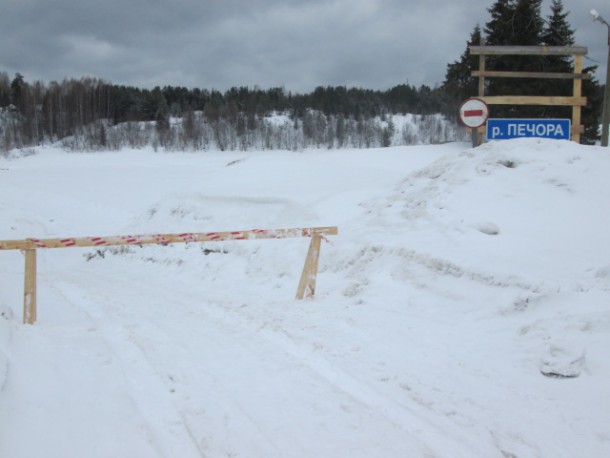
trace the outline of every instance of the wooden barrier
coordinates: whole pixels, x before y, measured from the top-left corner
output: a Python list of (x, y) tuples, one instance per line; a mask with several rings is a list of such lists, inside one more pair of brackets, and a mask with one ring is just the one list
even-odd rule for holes
[(50, 238), (40, 239), (32, 238), (21, 240), (0, 240), (0, 250), (22, 250), (25, 255), (23, 323), (28, 324), (34, 324), (37, 315), (36, 292), (36, 249), (83, 247), (98, 247), (124, 245), (136, 245), (153, 244), (166, 245), (176, 243), (209, 242), (241, 240), (290, 238), (295, 237), (312, 237), (296, 295), (296, 299), (313, 298), (315, 292), (321, 241), (326, 235), (338, 235), (338, 227), (315, 227), (313, 228), (303, 228), (268, 230), (259, 229), (243, 231), (195, 233), (139, 235), (96, 237), (60, 238)]

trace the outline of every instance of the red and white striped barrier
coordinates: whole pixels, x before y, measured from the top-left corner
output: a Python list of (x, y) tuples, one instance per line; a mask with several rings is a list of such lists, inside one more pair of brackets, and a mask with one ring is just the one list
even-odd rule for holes
[(295, 237), (311, 237), (315, 235), (335, 235), (339, 232), (336, 227), (315, 227), (313, 228), (301, 228), (266, 230), (259, 229), (240, 231), (168, 234), (132, 235), (93, 237), (63, 238), (47, 238), (43, 239), (33, 238), (18, 240), (0, 240), (0, 250), (5, 250), (42, 248), (94, 247), (105, 246), (128, 245), (161, 244), (206, 242), (240, 240), (265, 239), (275, 239)]
[(36, 321), (36, 249), (84, 247), (98, 247), (124, 245), (135, 245), (156, 244), (167, 245), (175, 243), (213, 242), (261, 239), (275, 239), (297, 237), (312, 237), (306, 260), (297, 291), (296, 299), (313, 298), (315, 289), (321, 240), (327, 235), (338, 235), (338, 227), (314, 227), (312, 228), (300, 228), (267, 230), (259, 229), (240, 231), (171, 234), (130, 235), (99, 237), (55, 238), (47, 238), (43, 239), (31, 238), (20, 240), (0, 240), (0, 250), (23, 250), (25, 254), (24, 311), (23, 323), (32, 324)]

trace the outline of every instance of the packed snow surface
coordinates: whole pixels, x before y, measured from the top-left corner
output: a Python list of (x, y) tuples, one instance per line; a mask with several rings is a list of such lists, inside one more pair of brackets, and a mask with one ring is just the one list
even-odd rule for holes
[(309, 242), (307, 238), (97, 248), (39, 249), (38, 254), (38, 319), (34, 326), (22, 325), (23, 255), (18, 251), (0, 251), (0, 456), (10, 458), (127, 457), (610, 457), (610, 155), (607, 149), (564, 142), (531, 139), (488, 143), (476, 149), (460, 144), (346, 151), (161, 153), (150, 151), (71, 153), (45, 147), (30, 155), (0, 159), (0, 239), (69, 237), (338, 226), (340, 234), (323, 243), (315, 300), (294, 300)]

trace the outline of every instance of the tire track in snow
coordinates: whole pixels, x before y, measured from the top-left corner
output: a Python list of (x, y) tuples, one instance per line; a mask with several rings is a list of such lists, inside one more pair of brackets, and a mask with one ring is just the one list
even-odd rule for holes
[[(471, 456), (476, 453), (476, 447), (464, 442), (465, 438), (494, 435), (480, 425), (475, 424), (467, 417), (460, 419), (459, 404), (453, 417), (420, 399), (411, 390), (407, 393), (412, 402), (396, 402), (396, 398), (376, 389), (374, 385), (337, 366), (313, 347), (311, 341), (301, 341), (282, 328), (282, 320), (268, 322), (263, 314), (247, 315), (251, 310), (230, 302), (202, 301), (203, 290), (190, 292), (186, 290), (190, 285), (178, 275), (153, 287), (138, 274), (134, 279), (106, 273), (102, 277), (96, 272), (80, 272), (77, 281), (78, 289), (89, 291), (107, 303), (99, 310), (110, 322), (125, 323), (159, 379), (169, 387), (174, 386), (179, 393), (185, 389), (191, 398), (182, 398), (179, 410), (201, 446), (206, 452), (224, 447), (223, 453), (232, 453), (227, 440), (218, 446), (217, 436), (205, 434), (210, 416), (216, 419), (222, 418), (226, 424), (216, 430), (218, 435), (237, 430), (236, 426), (255, 429), (260, 439), (252, 439), (258, 447), (269, 447), (254, 456), (268, 456), (278, 453), (273, 444), (274, 435), (266, 425), (258, 426), (256, 411), (247, 403), (241, 406), (238, 398), (234, 403), (235, 386), (223, 387), (227, 377), (236, 374), (218, 367), (207, 368), (209, 354), (197, 362), (194, 333), (208, 334), (209, 339), (218, 341), (213, 350), (220, 351), (227, 340), (241, 335), (239, 344), (261, 350), (245, 352), (247, 358), (256, 359), (266, 350), (276, 361), (281, 353), (282, 365), (298, 364), (307, 370), (300, 377), (317, 377), (317, 384), (329, 385), (337, 398), (342, 397), (343, 416), (337, 420), (341, 422), (354, 416), (353, 411), (361, 411), (382, 417), (396, 428), (402, 430), (403, 437), (420, 436), (415, 442), (432, 444), (426, 451), (431, 456), (447, 456), (445, 450), (452, 450), (452, 456)], [(208, 406), (210, 399), (198, 397), (192, 390), (195, 385), (223, 401), (223, 406)], [(143, 292), (137, 302), (150, 305), (139, 309), (122, 309), (134, 296), (133, 291)], [(170, 364), (172, 358), (188, 362), (189, 370), (177, 362)], [(163, 354), (162, 348), (171, 346), (174, 354)], [(115, 288), (110, 292), (103, 288), (104, 284), (115, 284)], [(166, 285), (177, 280), (170, 289)], [(459, 423), (467, 422), (456, 427), (456, 417)], [(286, 447), (281, 441), (278, 447)], [(116, 314), (117, 320), (109, 319)], [(114, 304), (109, 310), (108, 303)]]
[[(288, 331), (275, 326), (262, 326), (237, 313), (233, 309), (229, 310), (218, 303), (210, 302), (216, 309), (212, 316), (219, 320), (237, 328), (247, 329), (260, 335), (275, 346), (299, 361), (335, 388), (343, 392), (356, 402), (368, 410), (377, 412), (406, 433), (415, 435), (426, 444), (432, 447), (426, 451), (431, 456), (471, 457), (478, 451), (478, 445), (461, 435), (454, 436), (455, 425), (443, 418), (446, 413), (433, 410), (430, 405), (416, 395), (410, 393), (411, 405), (397, 399), (392, 399), (365, 381), (331, 363), (328, 359), (311, 347), (310, 342), (299, 343)], [(447, 455), (437, 450), (451, 450), (451, 454)], [(466, 419), (469, 423), (474, 424), (470, 419)], [(439, 442), (443, 442), (442, 446), (438, 447)]]
[[(227, 318), (225, 312), (216, 306), (197, 310), (191, 304), (199, 303), (200, 299), (191, 294), (175, 290), (168, 292), (167, 302), (172, 305), (153, 312), (148, 317), (138, 316), (136, 312), (107, 305), (114, 303), (120, 306), (120, 299), (116, 299), (116, 294), (124, 287), (146, 290), (150, 285), (140, 281), (135, 282), (117, 278), (111, 275), (103, 279), (102, 283), (112, 282), (115, 286), (111, 294), (97, 286), (94, 282), (88, 282), (99, 298), (115, 297), (106, 303), (100, 311), (110, 323), (113, 315), (120, 321), (131, 323), (146, 322), (145, 326), (130, 326), (132, 337), (139, 341), (140, 348), (150, 355), (146, 357), (156, 372), (156, 377), (167, 380), (166, 372), (168, 361), (158, 357), (162, 346), (159, 342), (170, 340), (174, 349), (179, 348), (176, 344), (176, 337), (186, 339), (191, 346), (195, 341), (187, 337), (194, 332), (216, 333), (214, 337), (226, 341), (232, 338), (239, 338), (241, 349), (237, 355), (240, 364), (246, 364), (245, 372), (260, 363), (269, 368), (268, 373), (283, 377), (271, 387), (276, 390), (290, 390), (279, 394), (302, 399), (301, 404), (296, 408), (304, 410), (307, 415), (315, 415), (318, 408), (324, 417), (330, 414), (335, 422), (338, 409), (346, 419), (365, 419), (385, 434), (402, 439), (392, 447), (420, 455), (439, 456), (426, 443), (433, 444), (445, 435), (440, 430), (438, 435), (422, 441), (420, 436), (425, 435), (432, 425), (426, 424), (421, 427), (409, 427), (415, 418), (387, 413), (396, 410), (386, 401), (381, 399), (371, 404), (364, 399), (375, 395), (355, 381), (342, 373), (336, 372), (328, 365), (307, 357), (303, 351), (271, 336), (243, 323)], [(291, 442), (283, 438), (277, 446), (273, 443), (279, 439), (269, 439), (271, 428), (257, 425), (261, 418), (251, 417), (258, 410), (249, 404), (244, 406), (231, 401), (235, 382), (224, 380), (221, 374), (215, 382), (210, 375), (210, 369), (193, 362), (193, 352), (183, 345), (179, 355), (174, 355), (174, 359), (185, 358), (191, 370), (183, 371), (182, 376), (186, 381), (183, 387), (190, 390), (195, 382), (203, 383), (202, 389), (212, 389), (223, 401), (234, 405), (229, 407), (221, 406), (230, 416), (241, 415), (239, 419), (229, 418), (228, 430), (234, 429), (231, 422), (244, 426), (244, 422), (251, 424), (251, 430), (257, 430), (263, 442), (269, 444), (257, 456), (277, 455), (277, 447), (283, 447), (285, 452), (299, 450), (298, 440)], [(339, 396), (341, 408), (306, 404), (318, 402), (307, 393), (293, 393), (290, 384), (295, 382), (294, 371), (302, 388), (302, 378), (314, 385), (314, 394), (332, 398), (332, 405)], [(161, 289), (147, 292), (139, 299), (145, 302), (149, 295), (154, 296), (154, 303), (163, 302), (165, 293)], [(214, 365), (218, 372), (230, 375), (233, 371), (224, 370), (212, 360), (206, 358), (207, 363)], [(251, 387), (256, 388), (261, 396), (271, 395), (264, 386)], [(254, 449), (261, 447), (260, 439), (252, 438)], [(79, 285), (90, 273), (79, 272)], [(306, 445), (300, 445), (305, 457), (309, 455)], [(172, 315), (183, 315), (182, 319), (166, 319)], [(454, 452), (460, 448), (461, 444), (455, 443), (451, 447)], [(377, 424), (382, 417), (387, 422), (385, 426)], [(149, 338), (152, 330), (158, 343)], [(188, 412), (183, 412), (183, 417), (192, 418)], [(225, 341), (216, 346), (220, 352)], [(99, 284), (100, 274), (95, 274), (96, 280)], [(296, 431), (285, 431), (293, 436)], [(282, 372), (288, 372), (287, 379)], [(153, 306), (146, 308), (150, 312)], [(465, 452), (462, 456), (471, 455)], [(289, 410), (295, 406), (289, 405)]]
[[(168, 393), (174, 387), (180, 393), (182, 388), (188, 390), (200, 384), (202, 390), (208, 390), (226, 405), (209, 407), (210, 400), (198, 398), (191, 393), (190, 399), (184, 398), (175, 406), (196, 443), (205, 452), (237, 453), (230, 448), (230, 442), (226, 441), (219, 445), (214, 435), (206, 435), (199, 423), (205, 424), (209, 417), (224, 418), (225, 430), (234, 432), (241, 428), (255, 431), (253, 440), (262, 451), (255, 456), (279, 455), (268, 428), (257, 426), (257, 418), (249, 405), (243, 407), (232, 399), (233, 389), (223, 387), (223, 375), (216, 376), (202, 363), (198, 363), (194, 358), (192, 335), (198, 332), (211, 333), (210, 338), (225, 342), (224, 334), (231, 336), (243, 334), (244, 346), (268, 348), (261, 339), (287, 356), (285, 364), (298, 363), (321, 380), (350, 399), (341, 405), (347, 409), (371, 412), (382, 416), (407, 437), (416, 434), (424, 438), (424, 443), (437, 445), (441, 439), (443, 445), (434, 447), (439, 450), (452, 450), (452, 456), (472, 456), (476, 448), (464, 443), (464, 438), (489, 433), (480, 428), (467, 433), (461, 428), (457, 428), (453, 419), (444, 419), (441, 411), (435, 410), (422, 399), (416, 400), (416, 394), (408, 392), (414, 404), (399, 403), (392, 397), (375, 389), (373, 385), (340, 368), (311, 347), (311, 342), (300, 342), (278, 325), (261, 327), (260, 315), (252, 317), (246, 316), (236, 304), (204, 301), (205, 308), (196, 307), (203, 302), (196, 292), (188, 292), (180, 286), (187, 286), (183, 280), (166, 291), (167, 282), (152, 286), (139, 274), (121, 279), (117, 273), (99, 275), (99, 269), (94, 273), (84, 270), (72, 279), (77, 290), (96, 297), (96, 313), (103, 317), (109, 330), (117, 323), (123, 323), (124, 333), (117, 341), (118, 349), (126, 342), (136, 346)], [(132, 291), (141, 291), (139, 302), (156, 306), (130, 309), (130, 300), (137, 296)], [(170, 364), (172, 359), (187, 361), (190, 369), (185, 371), (180, 364)], [(171, 347), (174, 355), (163, 354), (163, 347)], [(248, 358), (258, 358), (258, 352), (248, 352)], [(446, 456), (441, 452), (437, 455), (428, 449), (430, 456)], [(104, 286), (115, 285), (111, 292)], [(223, 431), (220, 427), (216, 432), (222, 436)], [(195, 408), (188, 405), (194, 399)], [(232, 372), (219, 371), (225, 375)], [(138, 325), (142, 320), (146, 325)]]
[[(44, 287), (52, 290), (62, 298), (68, 306), (83, 315), (100, 331), (99, 336), (111, 355), (113, 360), (119, 362), (121, 372), (127, 384), (126, 388), (134, 409), (139, 415), (146, 428), (148, 437), (161, 457), (173, 457), (178, 452), (181, 457), (197, 456), (202, 457), (206, 456), (200, 448), (182, 414), (173, 405), (167, 391), (157, 378), (152, 365), (142, 364), (142, 352), (134, 335), (129, 329), (109, 322), (103, 314), (93, 312), (77, 305), (82, 299), (81, 295), (68, 293), (61, 285), (70, 285), (69, 289), (72, 293), (81, 283), (76, 277), (66, 279), (65, 274), (58, 280), (51, 280), (50, 276), (45, 276)], [(164, 438), (169, 434), (172, 438), (172, 448), (167, 447)], [(164, 406), (162, 415), (156, 412), (160, 403)], [(155, 398), (155, 409), (150, 408), (150, 398)], [(193, 448), (188, 446), (191, 442), (197, 452), (193, 454)], [(112, 302), (112, 297), (108, 294), (107, 301)], [(181, 425), (185, 431), (181, 432)]]
[[(277, 331), (267, 327), (261, 329), (261, 325), (234, 311), (227, 310), (222, 304), (206, 302), (206, 308), (195, 311), (192, 305), (202, 301), (193, 293), (188, 293), (178, 287), (168, 293), (154, 292), (154, 296), (169, 296), (165, 300), (171, 304), (171, 312), (164, 312), (165, 317), (182, 312), (193, 319), (197, 318), (228, 330), (225, 332), (231, 336), (246, 330), (251, 341), (260, 341), (261, 338), (287, 356), (289, 361), (296, 362), (337, 390), (347, 396), (362, 409), (381, 415), (406, 434), (418, 435), (427, 444), (435, 444), (442, 440), (451, 444), (440, 448), (453, 450), (453, 456), (470, 456), (476, 448), (475, 444), (465, 445), (463, 436), (450, 438), (456, 427), (452, 419), (444, 419), (442, 412), (434, 411), (414, 394), (409, 392), (413, 404), (407, 404), (388, 397), (377, 390), (365, 381), (357, 378), (334, 365), (313, 349), (299, 343), (284, 330)], [(167, 325), (171, 320), (165, 320), (162, 328), (156, 325), (155, 332), (159, 335), (166, 335), (158, 340), (171, 340)], [(135, 283), (121, 279), (122, 283), (132, 288), (145, 289), (149, 286), (140, 280)], [(107, 282), (117, 283), (117, 278), (109, 276)], [(138, 317), (132, 316), (126, 320), (135, 323)], [(184, 357), (192, 359), (192, 354), (182, 352)], [(153, 348), (143, 343), (142, 348)], [(158, 365), (158, 362), (149, 361), (153, 365)], [(148, 326), (144, 332), (151, 332)], [(444, 422), (443, 426), (438, 425), (439, 421)], [(181, 331), (175, 330), (174, 336)]]
[[(251, 450), (260, 450), (255, 456), (281, 456), (271, 437), (257, 426), (256, 419), (252, 417), (233, 400), (230, 391), (223, 389), (223, 380), (219, 380), (208, 368), (193, 359), (193, 351), (175, 337), (181, 334), (183, 338), (193, 330), (183, 329), (188, 327), (187, 323), (197, 323), (197, 318), (191, 309), (187, 310), (190, 320), (180, 320), (181, 329), (168, 333), (167, 320), (162, 327), (152, 320), (147, 320), (126, 308), (121, 307), (120, 297), (96, 285), (112, 283), (120, 288), (113, 288), (115, 293), (123, 287), (137, 288), (143, 284), (120, 280), (113, 276), (95, 274), (87, 283), (90, 296), (94, 290), (96, 298), (105, 302), (92, 319), (104, 329), (105, 340), (113, 347), (115, 356), (119, 357), (125, 367), (147, 364), (148, 370), (139, 372), (139, 380), (133, 373), (130, 381), (132, 385), (149, 384), (151, 379), (155, 379), (164, 386), (148, 398), (167, 397), (169, 393), (179, 392), (184, 388), (199, 386), (202, 390), (207, 386), (221, 399), (220, 403), (206, 398), (207, 404), (212, 403), (215, 407), (206, 407), (184, 408), (191, 401), (189, 393), (184, 395), (181, 403), (183, 408), (178, 408), (175, 395), (171, 394), (173, 407), (180, 416), (185, 427), (202, 456), (209, 453), (213, 456), (238, 456), (239, 452), (232, 449), (230, 443), (215, 445), (215, 437), (197, 437), (195, 422), (212, 411), (216, 413), (215, 418), (225, 417), (222, 421), (236, 435), (259, 436), (268, 447), (262, 446), (255, 436), (249, 439), (254, 444)], [(79, 277), (74, 277), (70, 283), (70, 289), (79, 288), (89, 273), (79, 272)], [(166, 317), (177, 310), (173, 307), (162, 314)], [(131, 346), (131, 350), (127, 356), (120, 350)], [(144, 328), (132, 323), (146, 321)], [(171, 348), (170, 354), (164, 354), (163, 348)], [(240, 415), (237, 421), (227, 417)], [(178, 362), (187, 362), (188, 369)], [(206, 314), (203, 321), (210, 322), (209, 318)], [(233, 426), (227, 424), (227, 422), (237, 423)], [(157, 300), (160, 295), (153, 293)], [(67, 284), (66, 280), (58, 283)]]
[(355, 274), (367, 272), (371, 264), (377, 262), (387, 256), (392, 256), (405, 261), (414, 265), (420, 266), (437, 275), (458, 278), (465, 278), (485, 286), (520, 289), (528, 292), (537, 293), (546, 290), (557, 290), (557, 285), (546, 285), (541, 282), (529, 282), (514, 276), (505, 276), (478, 272), (461, 266), (454, 262), (414, 250), (399, 246), (395, 247), (391, 246), (369, 245), (361, 248), (356, 257), (350, 259), (336, 260), (336, 265), (331, 271), (336, 272), (350, 270)]

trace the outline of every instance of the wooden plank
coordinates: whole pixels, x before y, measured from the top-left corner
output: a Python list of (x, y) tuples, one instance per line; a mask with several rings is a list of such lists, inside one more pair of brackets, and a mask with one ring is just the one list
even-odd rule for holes
[(488, 77), (492, 78), (496, 77), (507, 78), (525, 78), (558, 79), (572, 79), (576, 80), (591, 79), (591, 75), (587, 73), (561, 73), (539, 72), (529, 72), (507, 71), (473, 71), (471, 76), (478, 77)]
[(268, 230), (257, 229), (242, 231), (235, 231), (196, 233), (135, 235), (67, 238), (57, 238), (18, 240), (0, 240), (0, 250), (27, 249), (32, 242), (35, 248), (96, 247), (128, 245), (161, 244), (201, 242), (240, 240), (285, 238), (300, 237), (311, 237), (316, 234), (323, 235), (337, 235), (338, 231), (337, 227), (314, 227), (310, 228), (276, 229)]
[(469, 49), (471, 55), (497, 55), (501, 56), (510, 55), (523, 55), (546, 56), (553, 55), (558, 56), (585, 55), (588, 53), (587, 47), (579, 46), (570, 46), (566, 47), (560, 46), (470, 46)]
[(310, 299), (314, 297), (316, 284), (321, 242), (321, 235), (315, 234), (312, 238), (304, 267), (298, 287), (296, 297), (297, 301), (306, 298)]
[(27, 241), (25, 240), (3, 240), (1, 241), (0, 242), (0, 250), (23, 250), (27, 248)]
[(23, 324), (34, 324), (37, 317), (36, 292), (36, 278), (37, 274), (36, 269), (36, 249), (30, 249), (32, 248), (24, 250), (25, 256), (24, 294), (23, 319)]
[[(581, 124), (581, 106), (573, 105), (572, 110), (572, 123), (577, 126)], [(576, 79), (573, 82), (573, 97), (576, 98), (581, 97), (582, 93), (582, 80)], [(574, 58), (574, 71), (581, 74), (583, 66), (583, 55), (576, 55)], [(580, 143), (580, 132), (572, 133), (572, 140), (577, 143)]]
[(485, 92), (485, 79), (486, 59), (484, 55), (480, 55), (479, 58), (479, 66), (478, 85), (478, 96), (480, 97), (484, 96)]
[(556, 106), (586, 106), (586, 97), (554, 96), (486, 96), (480, 98), (487, 103), (491, 105), (533, 105)]
[[(484, 74), (486, 69), (486, 55), (479, 55), (479, 70), (481, 74), (478, 78), (478, 94), (481, 99), (485, 94), (485, 78)], [(477, 147), (483, 143), (484, 132), (482, 129), (478, 128), (473, 130), (471, 137), (471, 141), (473, 148)], [(484, 40), (482, 37), (480, 43), (482, 47), (484, 44)]]

